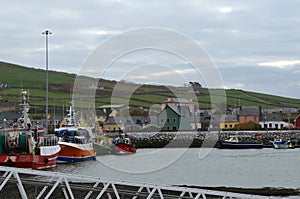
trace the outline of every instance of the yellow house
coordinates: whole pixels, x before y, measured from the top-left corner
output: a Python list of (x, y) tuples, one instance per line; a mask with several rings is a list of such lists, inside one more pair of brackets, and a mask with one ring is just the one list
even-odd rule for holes
[(128, 106), (127, 106), (123, 104), (116, 104), (114, 105), (105, 105), (98, 107), (99, 111), (100, 109), (104, 115), (99, 116), (97, 120), (99, 123), (103, 123), (103, 127), (105, 131), (111, 132), (114, 131), (118, 131), (124, 127), (124, 121), (120, 122), (118, 118), (117, 121), (115, 121), (117, 117), (122, 116), (124, 111), (127, 110), (128, 110)]
[(124, 129), (124, 121), (115, 121), (117, 120), (116, 118), (118, 117), (109, 117), (104, 123), (103, 127), (105, 131), (110, 132), (116, 132), (120, 131)]
[(117, 124), (105, 124), (103, 128), (106, 132), (122, 132), (122, 127), (121, 127)]
[(220, 120), (220, 129), (232, 129), (237, 125), (239, 124), (238, 120), (238, 116), (236, 115), (223, 115)]

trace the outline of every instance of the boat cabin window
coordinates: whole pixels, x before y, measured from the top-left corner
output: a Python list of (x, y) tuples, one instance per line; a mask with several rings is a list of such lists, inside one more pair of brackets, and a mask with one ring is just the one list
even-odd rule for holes
[(89, 132), (85, 129), (78, 129), (76, 135), (77, 136), (82, 136), (89, 137)]

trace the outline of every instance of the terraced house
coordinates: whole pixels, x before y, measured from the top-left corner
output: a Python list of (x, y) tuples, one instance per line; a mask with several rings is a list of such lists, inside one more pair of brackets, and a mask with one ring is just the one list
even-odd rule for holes
[(240, 107), (239, 114), (239, 123), (241, 124), (245, 124), (250, 123), (259, 124), (261, 113), (261, 109), (258, 107), (246, 106), (244, 107)]
[(191, 114), (188, 106), (178, 106), (168, 105), (158, 114), (157, 118), (158, 126), (161, 130), (165, 131), (190, 130), (191, 130)]
[(222, 117), (221, 115), (220, 122), (220, 129), (232, 129), (234, 128), (239, 124), (238, 120), (238, 116), (236, 115), (223, 115)]

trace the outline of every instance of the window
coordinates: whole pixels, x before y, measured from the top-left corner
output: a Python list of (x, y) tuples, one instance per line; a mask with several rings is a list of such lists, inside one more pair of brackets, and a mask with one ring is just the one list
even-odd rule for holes
[(246, 124), (247, 121), (247, 117), (244, 117), (244, 121)]
[(257, 117), (254, 117), (254, 122), (258, 121), (257, 120)]
[(168, 124), (170, 121), (170, 119), (168, 117), (166, 121)]
[(173, 118), (172, 121), (174, 123), (176, 123), (176, 118)]
[(228, 127), (226, 123), (224, 126), (226, 129)]
[(229, 127), (232, 128), (233, 127), (231, 123)]

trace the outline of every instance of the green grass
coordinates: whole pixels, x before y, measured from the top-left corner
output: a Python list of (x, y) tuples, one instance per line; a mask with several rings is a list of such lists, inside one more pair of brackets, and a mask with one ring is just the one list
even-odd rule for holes
[[(0, 95), (2, 98), (0, 102), (4, 100), (12, 102), (18, 102), (20, 99), (20, 89), (25, 88), (23, 89), (29, 90), (31, 102), (31, 106), (36, 108), (39, 111), (43, 111), (45, 104), (45, 71), (39, 69), (29, 68), (8, 63), (0, 62), (0, 82), (8, 85), (8, 88), (0, 90)], [(243, 106), (260, 106), (263, 108), (270, 108), (289, 107), (300, 108), (300, 99), (295, 99), (261, 93), (251, 92), (235, 89), (225, 90), (227, 105), (232, 107)], [(49, 71), (49, 100), (50, 112), (56, 109), (61, 109), (61, 107), (66, 106), (67, 102), (71, 101), (72, 94), (71, 93), (73, 84), (76, 76), (73, 74), (62, 73), (62, 72)], [(113, 97), (117, 98), (119, 103), (127, 103), (129, 97), (130, 99), (130, 106), (148, 108), (155, 104), (159, 104), (169, 97), (174, 97), (175, 95), (169, 88), (163, 86), (139, 85), (139, 88), (134, 92), (132, 96), (128, 96), (122, 95)], [(211, 96), (218, 102), (224, 99), (219, 89), (195, 88), (198, 92), (197, 97), (198, 103), (200, 108), (211, 108)], [(111, 103), (111, 97), (116, 81), (104, 80), (100, 80), (100, 84), (104, 86), (105, 90), (97, 90), (95, 102), (95, 107)], [(176, 97), (189, 98), (186, 88), (176, 88)], [(79, 97), (85, 99), (87, 107), (91, 101), (84, 93), (79, 95)], [(125, 84), (123, 88), (131, 88), (133, 84)], [(90, 78), (83, 78), (88, 82)]]

